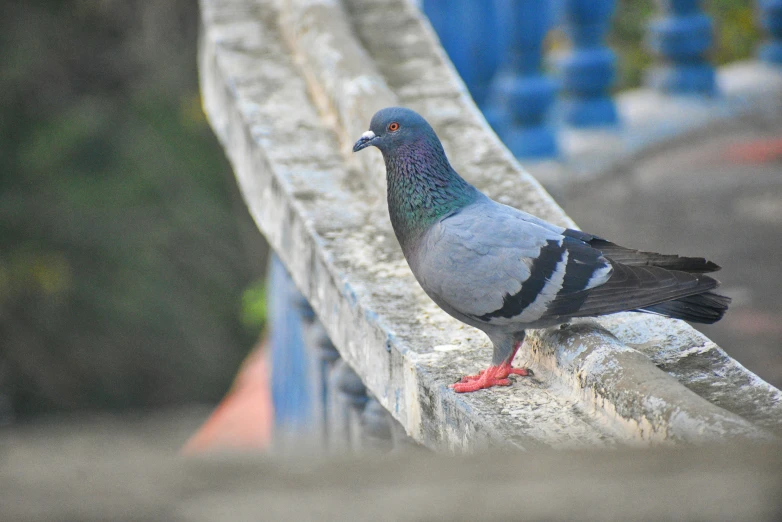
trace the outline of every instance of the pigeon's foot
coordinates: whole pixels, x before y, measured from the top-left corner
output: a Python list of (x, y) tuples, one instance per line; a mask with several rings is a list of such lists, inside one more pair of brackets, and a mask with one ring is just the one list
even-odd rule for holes
[(450, 385), (453, 390), (458, 393), (470, 392), (495, 386), (507, 386), (512, 383), (507, 377), (512, 374), (527, 376), (533, 375), (532, 371), (526, 368), (512, 368), (510, 363), (502, 363), (501, 365), (495, 366), (491, 366), (475, 375), (471, 376), (465, 376), (460, 382)]
[[(505, 378), (511, 374), (514, 374), (524, 376), (529, 376), (533, 375), (532, 371), (526, 368), (513, 368), (503, 363), (502, 365), (488, 368), (490, 369), (495, 368), (497, 369), (497, 378)], [(476, 375), (469, 375), (462, 378), (458, 383), (466, 383), (480, 380), (488, 370), (482, 370)]]
[(476, 375), (469, 375), (462, 378), (459, 382), (460, 383), (465, 383), (479, 380), (484, 374), (487, 370), (482, 370)]

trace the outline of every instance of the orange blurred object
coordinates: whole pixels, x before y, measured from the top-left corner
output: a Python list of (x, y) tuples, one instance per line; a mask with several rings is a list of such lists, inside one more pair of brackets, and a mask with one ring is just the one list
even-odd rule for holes
[(782, 137), (778, 138), (762, 139), (733, 145), (725, 153), (726, 159), (733, 162), (737, 162), (764, 163), (782, 159)]
[(189, 440), (182, 449), (183, 454), (195, 454), (209, 451), (234, 449), (249, 450), (267, 449), (271, 441), (273, 421), (273, 409), (269, 379), (268, 362), (264, 343), (252, 351), (242, 365), (231, 389), (202, 426)]

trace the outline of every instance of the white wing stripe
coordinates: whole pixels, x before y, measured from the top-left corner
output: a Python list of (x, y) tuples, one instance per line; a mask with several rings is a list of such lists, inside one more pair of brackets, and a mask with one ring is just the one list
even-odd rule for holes
[(518, 317), (514, 318), (514, 322), (519, 322), (523, 323), (537, 320), (544, 315), (549, 304), (556, 298), (558, 293), (561, 289), (564, 281), (569, 254), (567, 250), (564, 250), (562, 256), (550, 278), (546, 280), (546, 283), (536, 298)]

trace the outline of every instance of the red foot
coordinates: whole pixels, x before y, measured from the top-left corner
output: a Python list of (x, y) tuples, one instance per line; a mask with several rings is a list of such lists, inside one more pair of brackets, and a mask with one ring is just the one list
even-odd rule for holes
[(498, 366), (491, 366), (485, 370), (476, 375), (470, 376), (465, 376), (461, 381), (450, 386), (457, 393), (471, 392), (495, 386), (507, 386), (511, 384), (508, 376), (512, 374), (527, 376), (532, 375), (532, 371), (526, 368), (512, 368), (510, 363), (503, 363)]

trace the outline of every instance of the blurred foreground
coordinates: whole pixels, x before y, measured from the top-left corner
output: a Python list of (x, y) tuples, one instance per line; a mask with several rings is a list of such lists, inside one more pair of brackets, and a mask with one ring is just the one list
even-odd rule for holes
[(58, 423), (49, 431), (23, 425), (5, 431), (0, 441), (0, 520), (160, 521), (351, 520), (427, 521), (442, 520), (645, 520), (782, 521), (782, 449), (778, 446), (687, 448), (625, 449), (584, 452), (554, 452), (542, 450), (524, 453), (452, 456), (416, 451), (379, 456), (307, 457), (305, 450), (285, 461), (258, 454), (231, 453), (198, 458), (176, 457), (173, 453), (196, 423), (197, 412), (190, 410), (158, 414), (130, 421), (105, 418), (102, 422)]

